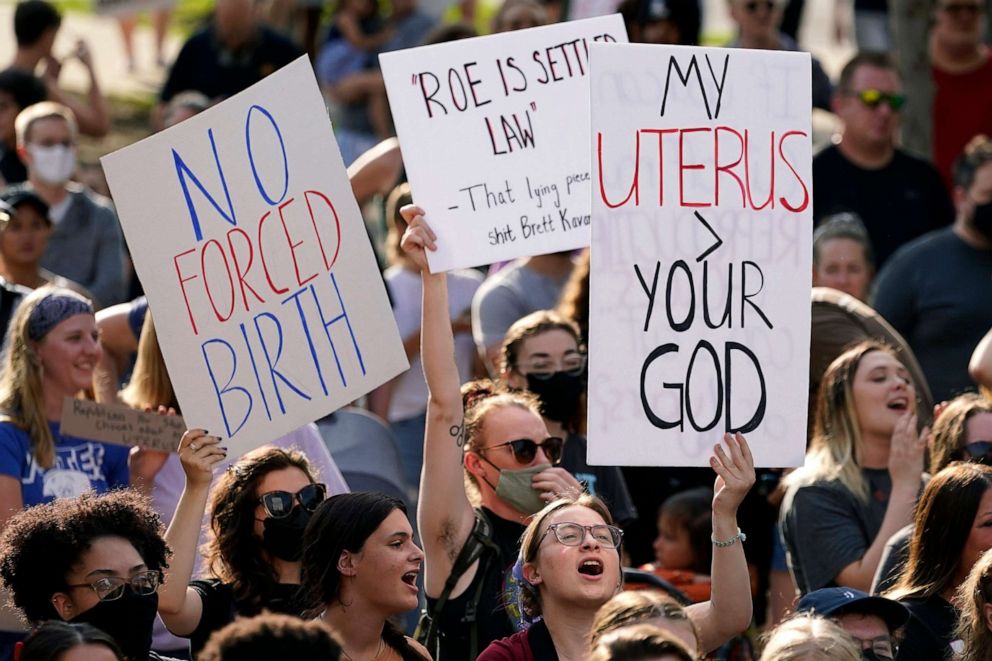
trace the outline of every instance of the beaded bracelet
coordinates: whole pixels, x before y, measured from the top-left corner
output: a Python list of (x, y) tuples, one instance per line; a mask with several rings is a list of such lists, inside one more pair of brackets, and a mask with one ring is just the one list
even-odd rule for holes
[(739, 540), (742, 542), (746, 542), (746, 534), (741, 531), (739, 527), (736, 534), (728, 540), (724, 541), (720, 541), (715, 538), (715, 534), (711, 534), (711, 540), (714, 545), (719, 548), (724, 548), (732, 546)]

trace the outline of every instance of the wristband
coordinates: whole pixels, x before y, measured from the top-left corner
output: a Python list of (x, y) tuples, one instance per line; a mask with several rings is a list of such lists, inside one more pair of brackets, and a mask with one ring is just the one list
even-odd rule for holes
[(742, 543), (746, 541), (746, 534), (741, 531), (739, 526), (735, 535), (728, 540), (720, 541), (716, 539), (715, 534), (711, 534), (711, 542), (718, 548), (724, 548), (733, 546), (739, 539)]

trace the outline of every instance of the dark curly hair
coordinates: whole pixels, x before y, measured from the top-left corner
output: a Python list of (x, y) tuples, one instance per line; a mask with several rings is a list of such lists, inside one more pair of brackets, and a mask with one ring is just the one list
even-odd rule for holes
[(60, 499), (23, 510), (11, 518), (0, 537), (0, 577), (12, 594), (14, 605), (20, 608), (29, 624), (60, 617), (50, 602), (54, 594), (68, 590), (66, 576), (95, 540), (102, 537), (119, 537), (127, 540), (134, 546), (150, 570), (166, 570), (171, 550), (163, 538), (164, 530), (160, 517), (152, 508), (147, 498), (129, 490), (120, 490), (102, 494), (86, 493), (78, 497)]
[(320, 659), (324, 661), (339, 661), (342, 657), (342, 648), (330, 629), (320, 621), (305, 621), (289, 615), (267, 613), (250, 618), (240, 618), (212, 634), (206, 646), (198, 657), (199, 661), (268, 661), (279, 658), (292, 659)]
[[(301, 584), (305, 586), (307, 603), (313, 615), (340, 598), (341, 576), (336, 565), (343, 551), (360, 552), (366, 541), (393, 511), (398, 510), (407, 515), (406, 505), (400, 500), (380, 492), (356, 492), (333, 496), (320, 505), (307, 526), (304, 537), (304, 551), (301, 570)], [(410, 646), (402, 632), (387, 621), (382, 636), (384, 641), (401, 655), (403, 661), (424, 661), (422, 656)]]
[(312, 483), (314, 476), (306, 456), (299, 451), (274, 447), (263, 447), (248, 453), (235, 463), (219, 478), (210, 495), (210, 529), (205, 551), (207, 566), (212, 575), (224, 582), (231, 584), (235, 598), (243, 614), (257, 614), (267, 604), (277, 588), (278, 578), (275, 571), (262, 555), (260, 545), (254, 533), (255, 511), (258, 504), (258, 486), (267, 474), (280, 469), (296, 468), (302, 471)]

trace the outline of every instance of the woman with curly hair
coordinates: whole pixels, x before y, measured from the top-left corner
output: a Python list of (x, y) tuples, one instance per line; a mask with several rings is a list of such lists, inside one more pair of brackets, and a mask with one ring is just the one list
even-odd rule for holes
[(31, 626), (50, 619), (91, 624), (111, 637), (130, 661), (162, 658), (150, 650), (153, 624), (158, 608), (158, 589), (171, 551), (163, 538), (161, 521), (142, 496), (126, 489), (101, 495), (90, 492), (75, 498), (60, 499), (25, 510), (12, 517), (0, 537), (0, 575), (16, 606)]
[(333, 629), (339, 637), (347, 659), (374, 659), (412, 661), (430, 661), (430, 656), (420, 644), (408, 638), (391, 623), (389, 619), (418, 608), (418, 590), (416, 583), (424, 556), (415, 542), (405, 506), (400, 500), (381, 493), (361, 492), (334, 496), (323, 503), (315, 513), (305, 533), (302, 578), (307, 603), (314, 615)]
[[(159, 608), (163, 621), (172, 633), (189, 638), (195, 659), (211, 634), (240, 616), (251, 616), (265, 610), (298, 616), (303, 610), (298, 598), (303, 533), (309, 519), (326, 495), (326, 486), (315, 482), (308, 459), (298, 451), (268, 446), (251, 451), (224, 471), (211, 492), (214, 466), (226, 459), (226, 449), (219, 445), (220, 439), (200, 429), (186, 431), (178, 451), (187, 482), (165, 537), (176, 552), (161, 593)], [(191, 581), (202, 517), (209, 497), (210, 529), (205, 555), (210, 579)]]
[(92, 388), (93, 371), (102, 354), (92, 305), (89, 300), (69, 290), (45, 287), (34, 291), (21, 302), (9, 329), (7, 346), (0, 371), (0, 525), (24, 507), (90, 491), (102, 492), (132, 484), (148, 489), (156, 468), (145, 462), (136, 462), (134, 472), (128, 472), (128, 448), (70, 437), (59, 432), (64, 398), (78, 396), (82, 391)]
[(963, 649), (958, 661), (992, 661), (992, 550), (985, 552), (972, 568), (966, 579), (959, 588), (955, 600), (961, 609), (955, 636), (963, 643)]
[[(460, 380), (454, 357), (454, 342), (449, 313), (447, 280), (443, 274), (431, 274), (425, 252), (436, 249), (437, 238), (427, 225), (419, 208), (409, 205), (400, 211), (409, 224), (400, 245), (421, 271), (423, 290), (421, 353), (429, 395), (421, 491), (418, 509), (419, 528), (426, 555), (425, 588), (433, 628), (440, 633), (438, 646), (428, 643), (427, 648), (441, 661), (473, 659), (492, 641), (515, 633), (516, 625), (504, 603), (504, 582), (517, 557), (520, 537), (526, 521), (546, 504), (564, 495), (577, 496), (583, 488), (571, 474), (558, 466), (565, 441), (551, 435), (539, 412), (536, 399), (528, 393), (502, 391), (487, 382), (468, 384), (460, 392)], [(455, 571), (461, 551), (482, 538), (479, 560)]]

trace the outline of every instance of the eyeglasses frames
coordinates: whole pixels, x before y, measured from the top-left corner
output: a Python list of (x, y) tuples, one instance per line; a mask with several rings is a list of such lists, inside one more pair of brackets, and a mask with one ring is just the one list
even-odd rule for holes
[(587, 532), (597, 543), (609, 548), (619, 548), (624, 532), (616, 526), (601, 524), (586, 526), (569, 522), (560, 522), (548, 526), (545, 533), (553, 532), (559, 543), (568, 546), (582, 546)]
[(126, 586), (130, 586), (131, 591), (136, 595), (145, 596), (155, 593), (162, 581), (162, 573), (158, 570), (149, 570), (138, 573), (127, 579), (114, 576), (102, 577), (89, 583), (67, 585), (71, 588), (90, 588), (96, 593), (100, 601), (113, 601), (122, 597)]
[(272, 491), (261, 495), (259, 499), (268, 516), (274, 518), (284, 518), (291, 513), (295, 502), (299, 502), (304, 509), (312, 513), (326, 498), (326, 485), (318, 483), (312, 483), (302, 488), (294, 494), (287, 491)]

